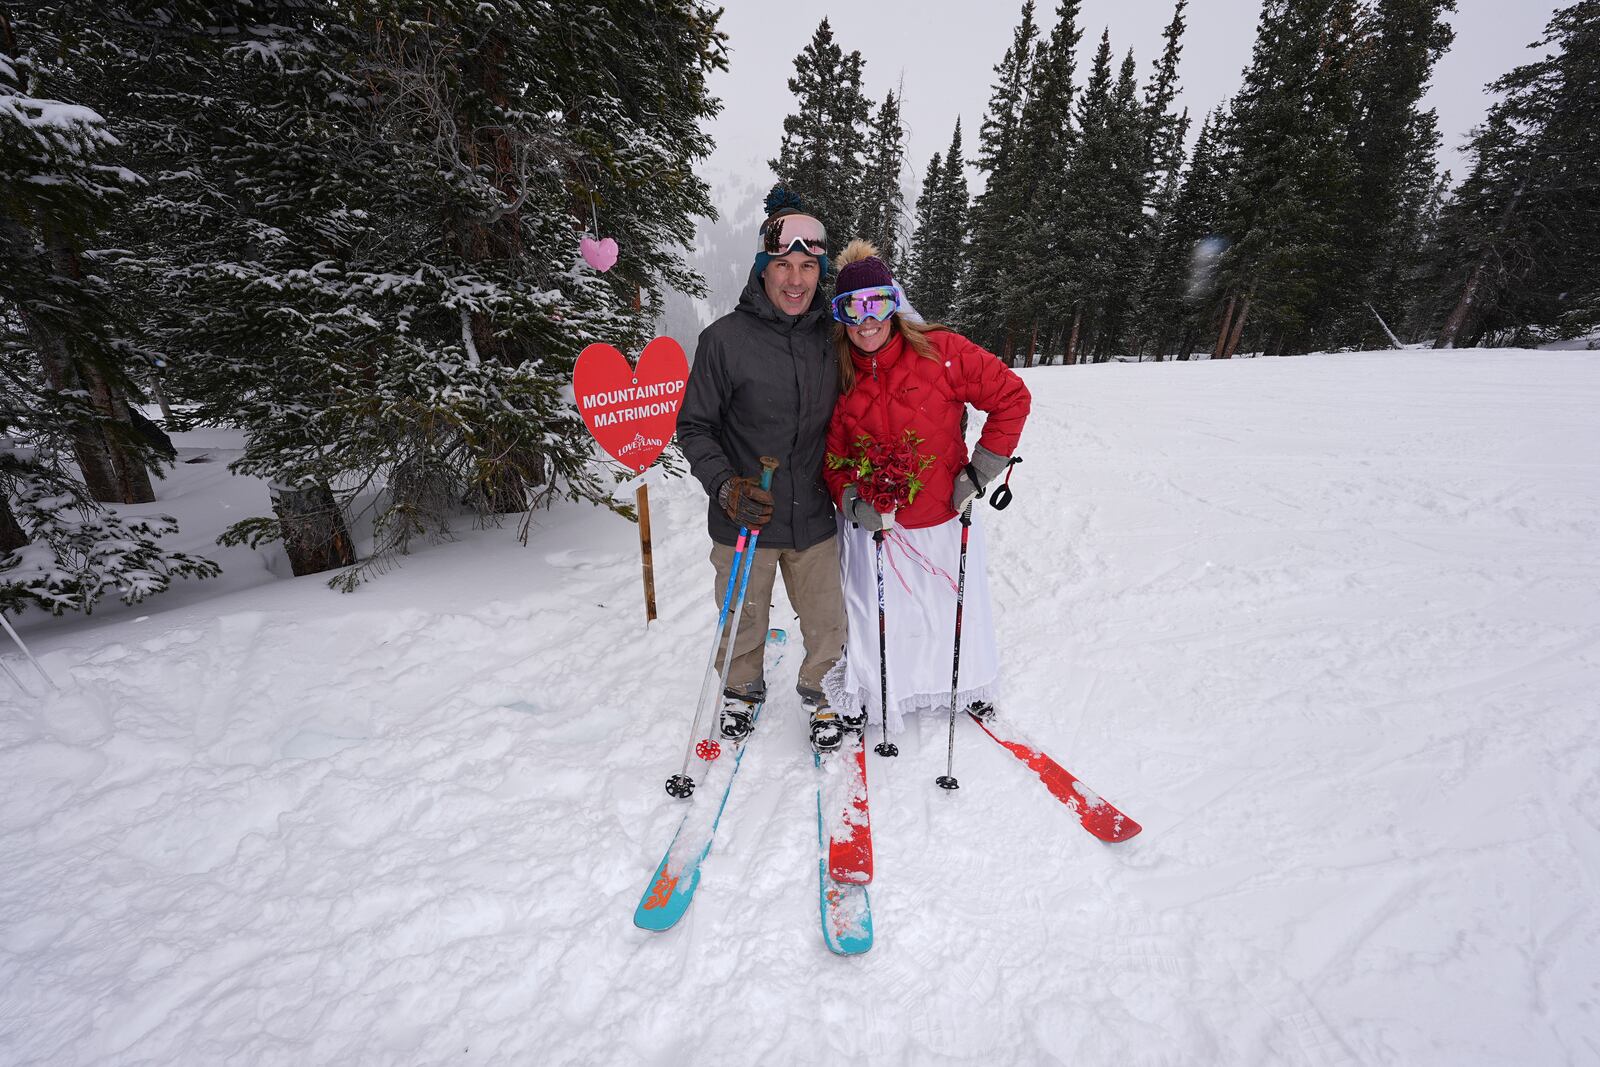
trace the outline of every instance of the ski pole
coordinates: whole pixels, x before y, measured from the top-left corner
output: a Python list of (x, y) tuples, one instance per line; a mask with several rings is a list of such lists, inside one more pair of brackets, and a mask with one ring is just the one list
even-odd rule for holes
[[(712, 641), (681, 772), (667, 779), (666, 789), (670, 796), (682, 799), (692, 795), (695, 783), (687, 772), (699, 738), (701, 720), (710, 701), (708, 690), (713, 677), (718, 679), (716, 694), (724, 688), (729, 670), (750, 572), (753, 565), (760, 528), (741, 527), (719, 613), (717, 628)], [(769, 457), (762, 457), (761, 487), (768, 490), (779, 461)], [(726, 658), (720, 674), (715, 673), (717, 653), (725, 632), (728, 638)], [(738, 594), (737, 604), (733, 609), (731, 627), (726, 626), (736, 586)]]
[(12, 625), (5, 617), (4, 613), (0, 611), (0, 623), (20, 650), (51, 689), (59, 692), (59, 688), (51, 677), (33, 655)]
[(954, 637), (954, 643), (946, 774), (936, 778), (936, 784), (945, 790), (955, 790), (960, 786), (953, 774), (953, 756), (959, 671), (960, 644), (962, 627), (965, 575), (971, 519), (971, 501), (961, 511), (961, 532)]
[(882, 757), (894, 757), (898, 755), (898, 747), (888, 740), (887, 727), (887, 687), (885, 591), (883, 567), (883, 552), (884, 530), (874, 531), (876, 566), (876, 585), (879, 631), (881, 716), (882, 740), (873, 750)]

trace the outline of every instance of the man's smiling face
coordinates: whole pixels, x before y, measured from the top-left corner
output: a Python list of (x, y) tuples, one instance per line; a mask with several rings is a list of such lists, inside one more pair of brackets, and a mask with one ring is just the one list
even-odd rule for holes
[(762, 273), (763, 287), (772, 304), (784, 314), (798, 316), (809, 309), (820, 282), (820, 264), (816, 258), (797, 251), (770, 260)]

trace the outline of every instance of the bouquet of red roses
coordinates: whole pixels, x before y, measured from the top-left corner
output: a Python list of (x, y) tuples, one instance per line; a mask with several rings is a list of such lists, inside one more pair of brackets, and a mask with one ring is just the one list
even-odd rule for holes
[(918, 448), (922, 439), (909, 428), (898, 441), (881, 443), (864, 434), (857, 437), (852, 456), (841, 456), (830, 453), (826, 459), (831, 468), (849, 470), (853, 475), (858, 495), (877, 511), (887, 515), (911, 503), (923, 485), (921, 475), (936, 457), (920, 455)]

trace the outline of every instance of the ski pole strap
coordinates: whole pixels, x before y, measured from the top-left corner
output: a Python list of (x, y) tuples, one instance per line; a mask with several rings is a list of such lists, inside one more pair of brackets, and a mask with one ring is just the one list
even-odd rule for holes
[(997, 510), (1003, 510), (1008, 506), (1013, 497), (1013, 492), (1010, 488), (1009, 483), (1014, 466), (1022, 461), (1022, 456), (1013, 456), (1008, 460), (1005, 477), (1001, 485), (990, 494), (990, 505)]

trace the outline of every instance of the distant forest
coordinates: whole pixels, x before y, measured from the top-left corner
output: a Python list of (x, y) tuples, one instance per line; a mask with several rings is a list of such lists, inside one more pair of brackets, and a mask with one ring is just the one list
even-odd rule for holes
[[(862, 93), (863, 56), (841, 50), (826, 19), (795, 60), (795, 112), (786, 118), (773, 173), (812, 202), (832, 234), (867, 235), (891, 255), (918, 312), (957, 327), (1015, 364), (1096, 362), (1114, 358), (1227, 358), (1242, 351), (1276, 355), (1434, 343), (1438, 347), (1529, 343), (1588, 335), (1600, 321), (1600, 1), (1583, 0), (1554, 15), (1541, 42), (1545, 55), (1487, 86), (1495, 101), (1470, 144), (1471, 170), (1459, 184), (1437, 170), (1437, 117), (1419, 106), (1434, 65), (1451, 44), (1453, 0), (1266, 0), (1242, 85), (1226, 105), (1202, 117), (1174, 111), (1188, 0), (1177, 0), (1160, 54), (1143, 77), (1131, 50), (1117, 57), (1107, 33), (1083, 50), (1078, 0), (1059, 2), (1052, 26), (1041, 26), (1028, 0), (996, 74), (972, 157), (958, 119), (947, 151), (928, 160), (914, 206), (899, 194), (904, 138), (896, 93), (874, 107)], [(984, 179), (982, 193), (969, 196), (966, 169), (975, 162)]]

